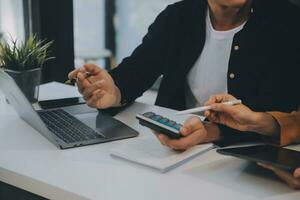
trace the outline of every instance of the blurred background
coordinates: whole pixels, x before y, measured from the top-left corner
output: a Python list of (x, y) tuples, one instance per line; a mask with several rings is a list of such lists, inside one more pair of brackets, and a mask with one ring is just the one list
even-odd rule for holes
[[(0, 38), (4, 39), (15, 38), (21, 41), (28, 37), (32, 33), (38, 35), (41, 39), (54, 40), (54, 44), (51, 50), (52, 55), (57, 58), (47, 63), (43, 70), (43, 82), (57, 81), (62, 82), (66, 80), (68, 72), (74, 69), (74, 67), (79, 67), (86, 63), (94, 63), (108, 70), (111, 69), (121, 62), (124, 57), (129, 56), (136, 46), (141, 43), (142, 37), (146, 34), (148, 26), (153, 22), (155, 18), (166, 6), (180, 0), (0, 0)], [(156, 93), (147, 93), (153, 103)], [(300, 5), (300, 0), (290, 0), (299, 5)]]
[(24, 40), (31, 33), (37, 34), (42, 39), (54, 40), (55, 42), (52, 52), (56, 59), (47, 64), (44, 69), (43, 78), (43, 82), (56, 81), (65, 82), (67, 72), (73, 69), (74, 66), (79, 67), (88, 62), (97, 64), (104, 68), (109, 69), (115, 67), (124, 57), (128, 56), (141, 41), (143, 36), (146, 34), (148, 26), (152, 23), (157, 15), (169, 4), (179, 0), (72, 0), (0, 0), (0, 35), (3, 39), (16, 38), (20, 41)]
[[(44, 69), (43, 82), (56, 81), (64, 82), (67, 72), (88, 62), (97, 64), (104, 68), (109, 69), (113, 68), (125, 57), (131, 54), (133, 50), (141, 41), (143, 36), (146, 34), (148, 26), (153, 22), (155, 18), (166, 6), (180, 0), (62, 0), (0, 0), (0, 38), (4, 39), (15, 38), (21, 41), (28, 37), (30, 33), (36, 34), (41, 38), (55, 41), (52, 53), (57, 59), (52, 61)], [(300, 0), (290, 0), (299, 5), (300, 5)]]

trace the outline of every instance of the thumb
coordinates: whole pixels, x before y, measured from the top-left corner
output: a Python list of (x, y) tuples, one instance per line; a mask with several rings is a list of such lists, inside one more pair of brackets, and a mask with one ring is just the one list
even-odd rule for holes
[(182, 135), (187, 136), (194, 132), (195, 131), (199, 129), (205, 128), (204, 127), (201, 121), (198, 117), (191, 117), (193, 118), (189, 118), (183, 125), (181, 129), (181, 131)]
[(92, 64), (85, 64), (84, 67), (85, 70), (93, 75), (101, 74), (100, 73), (104, 70), (102, 69), (96, 65)]
[(79, 72), (80, 74), (81, 70), (80, 69), (76, 69), (72, 71), (68, 74), (68, 78), (71, 80), (72, 79), (76, 79)]
[(296, 178), (300, 178), (300, 166), (299, 168), (295, 170), (294, 175)]
[(233, 113), (235, 110), (234, 106), (222, 104), (220, 103), (218, 104), (214, 104), (211, 106), (211, 110), (216, 112), (220, 112), (225, 113), (230, 115), (233, 114)]

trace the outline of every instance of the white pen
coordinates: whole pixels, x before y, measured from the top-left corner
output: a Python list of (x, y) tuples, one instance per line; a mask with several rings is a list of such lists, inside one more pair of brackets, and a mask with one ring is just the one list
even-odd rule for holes
[[(181, 111), (176, 113), (176, 115), (180, 115), (191, 114), (201, 112), (207, 111), (211, 109), (213, 107), (209, 106), (203, 106), (205, 107), (200, 107), (192, 109)], [(232, 100), (234, 101), (230, 101), (222, 103), (222, 104), (227, 105), (235, 105), (240, 104), (243, 102), (240, 100)]]

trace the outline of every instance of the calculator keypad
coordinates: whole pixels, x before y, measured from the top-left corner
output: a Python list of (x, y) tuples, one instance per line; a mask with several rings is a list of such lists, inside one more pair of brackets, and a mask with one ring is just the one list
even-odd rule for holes
[(144, 113), (143, 116), (153, 120), (160, 123), (177, 130), (180, 131), (180, 130), (182, 126), (181, 124), (176, 123), (176, 122), (169, 119), (156, 114), (152, 112), (146, 112), (148, 113)]

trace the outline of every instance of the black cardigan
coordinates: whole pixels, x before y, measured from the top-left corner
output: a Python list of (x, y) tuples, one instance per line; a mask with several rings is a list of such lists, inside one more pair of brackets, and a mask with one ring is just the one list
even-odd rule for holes
[[(286, 0), (254, 0), (250, 16), (243, 30), (236, 34), (233, 41), (228, 71), (228, 93), (242, 100), (244, 104), (256, 111), (276, 111), (289, 112), (297, 109), (300, 104), (300, 86), (299, 82), (300, 70), (300, 10)], [(167, 7), (157, 18), (150, 28), (141, 45), (136, 48), (132, 55), (124, 59), (118, 67), (110, 72), (121, 92), (123, 102), (132, 102), (150, 88), (158, 77), (164, 76), (159, 90), (156, 105), (179, 110), (186, 109), (185, 95), (186, 93), (187, 75), (200, 55), (205, 44), (205, 20), (208, 6), (206, 0), (184, 0)], [(223, 126), (219, 126), (224, 137), (222, 145), (243, 141), (257, 140), (259, 135), (251, 133), (241, 133)], [(235, 78), (229, 75), (233, 73)]]

